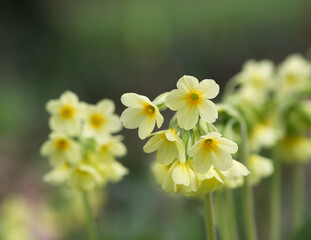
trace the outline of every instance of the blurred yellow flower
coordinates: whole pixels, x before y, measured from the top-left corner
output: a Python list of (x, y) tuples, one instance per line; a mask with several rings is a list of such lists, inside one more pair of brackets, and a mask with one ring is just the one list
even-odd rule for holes
[(308, 137), (297, 135), (288, 135), (283, 139), (282, 139), (281, 143), (278, 149), (278, 153), (281, 160), (288, 163), (299, 162), (305, 162), (310, 161), (311, 157), (311, 141), (310, 137)]
[(94, 166), (82, 162), (74, 168), (70, 175), (68, 179), (68, 185), (77, 189), (84, 191), (90, 191), (94, 190), (97, 186), (103, 182), (103, 180), (99, 172), (95, 168)]
[(95, 106), (86, 104), (85, 115), (85, 122), (83, 126), (83, 130), (82, 133), (83, 137), (90, 138), (95, 138), (100, 141), (106, 141), (110, 138), (110, 134), (121, 130), (122, 126), (119, 117), (114, 113), (115, 107), (113, 101), (108, 99), (104, 99), (97, 103)]
[(274, 170), (274, 167), (271, 159), (266, 158), (256, 154), (252, 154), (249, 158), (249, 167), (251, 174), (251, 181), (253, 185), (256, 185), (262, 180), (260, 179), (268, 177), (273, 174)]
[(199, 116), (204, 120), (209, 123), (214, 123), (218, 115), (217, 108), (213, 102), (209, 100), (214, 98), (218, 95), (219, 91), (219, 86), (214, 80), (210, 79), (206, 79), (200, 82), (194, 77), (185, 75), (177, 81), (177, 89), (173, 90), (167, 95), (165, 104), (172, 110), (177, 112), (177, 120), (180, 127), (189, 130), (193, 128), (198, 122)]
[(98, 171), (101, 176), (102, 179), (101, 184), (105, 184), (109, 181), (113, 182), (117, 182), (119, 181), (129, 172), (127, 168), (125, 168), (122, 164), (117, 161), (113, 160), (114, 161), (102, 162), (95, 165), (96, 170)]
[(292, 93), (296, 91), (303, 90), (307, 85), (308, 83), (310, 86), (311, 70), (311, 63), (306, 60), (302, 55), (297, 54), (293, 54), (293, 55), (288, 56), (280, 66), (278, 72), (278, 76), (279, 83), (281, 87), (280, 89), (282, 94), (286, 97), (287, 92), (288, 93)]
[(119, 135), (120, 136), (111, 136), (108, 140), (103, 142), (99, 142), (97, 147), (98, 149), (98, 159), (101, 161), (111, 161), (115, 160), (116, 157), (122, 157), (126, 155), (127, 151), (126, 147), (125, 146), (121, 141), (123, 140), (123, 137)]
[(68, 163), (64, 163), (54, 168), (46, 174), (44, 176), (44, 181), (49, 183), (51, 184), (58, 185), (63, 183), (68, 180), (69, 177), (72, 172), (72, 168)]
[(274, 69), (274, 65), (272, 61), (268, 60), (257, 61), (255, 60), (248, 60), (243, 66), (242, 71), (236, 76), (235, 77), (237, 82), (241, 84), (244, 87), (251, 88), (257, 91), (266, 91), (267, 89), (271, 89), (272, 86), (273, 88)]
[(219, 132), (212, 132), (206, 135), (200, 137), (202, 138), (193, 145), (189, 150), (188, 153), (190, 157), (193, 157), (194, 164), (194, 168), (197, 172), (202, 174), (206, 173), (210, 168), (212, 164), (217, 170), (221, 171), (225, 171), (229, 169), (232, 165), (232, 158), (231, 154), (236, 153), (238, 149), (237, 144), (225, 138), (223, 138)]
[(160, 131), (156, 133), (153, 134), (153, 135), (144, 146), (144, 150), (146, 153), (150, 153), (156, 151), (157, 151), (157, 161), (162, 164), (168, 165), (172, 163), (177, 157), (182, 164), (186, 161), (185, 156), (185, 147), (183, 141), (177, 136), (176, 131), (177, 130), (170, 129), (168, 130)]
[(66, 91), (61, 95), (59, 100), (49, 100), (46, 106), (47, 110), (51, 115), (50, 121), (49, 121), (51, 129), (54, 130), (70, 133), (68, 134), (72, 135), (77, 135), (81, 128), (81, 120), (83, 116), (83, 104), (80, 103), (78, 98), (76, 94), (75, 94), (70, 91)]
[(81, 148), (79, 144), (64, 134), (59, 132), (54, 132), (49, 135), (49, 140), (44, 143), (41, 148), (41, 153), (42, 155), (50, 158), (50, 161), (53, 166), (57, 166), (67, 162), (72, 163), (76, 163), (80, 160), (81, 156)]
[(133, 93), (127, 93), (122, 95), (121, 102), (128, 108), (123, 112), (121, 116), (121, 120), (125, 128), (132, 129), (139, 128), (138, 134), (140, 139), (145, 139), (154, 129), (156, 122), (159, 129), (161, 127), (164, 120), (161, 114), (156, 105), (153, 104), (147, 97)]

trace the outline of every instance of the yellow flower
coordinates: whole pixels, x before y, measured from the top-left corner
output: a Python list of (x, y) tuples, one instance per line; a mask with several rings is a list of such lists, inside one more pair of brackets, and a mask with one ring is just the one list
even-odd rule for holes
[(189, 166), (187, 162), (183, 163), (181, 163), (177, 160), (171, 165), (169, 170), (168, 171), (168, 172), (163, 180), (162, 189), (166, 191), (167, 192), (172, 192), (177, 193), (181, 192), (185, 194), (197, 191), (199, 182), (197, 177), (195, 173)]
[(214, 80), (208, 79), (204, 80), (200, 82), (194, 77), (190, 76), (184, 76), (178, 80), (177, 85), (177, 89), (173, 90), (167, 95), (165, 104), (172, 110), (177, 112), (177, 119), (179, 126), (187, 130), (191, 129), (198, 123), (199, 116), (207, 122), (212, 123), (217, 119), (218, 115), (217, 109), (214, 103), (208, 99), (214, 99), (218, 95), (219, 91), (219, 86)]
[(53, 166), (57, 166), (66, 162), (72, 163), (76, 163), (80, 160), (81, 154), (81, 148), (79, 144), (75, 141), (71, 139), (67, 136), (65, 134), (61, 133), (54, 132), (49, 135), (49, 140), (44, 143), (41, 148), (41, 153), (43, 156), (50, 157), (50, 161)]
[(96, 168), (97, 170), (100, 174), (102, 178), (102, 183), (105, 183), (109, 181), (116, 182), (120, 181), (123, 177), (125, 175), (129, 172), (127, 168), (126, 168), (120, 163), (114, 160), (113, 161), (103, 162), (100, 163), (96, 165)]
[(253, 151), (257, 151), (261, 149), (262, 147), (266, 148), (274, 146), (277, 142), (282, 136), (282, 131), (277, 129), (274, 127), (268, 122), (262, 122), (264, 123), (259, 123), (254, 126), (250, 134), (250, 146)]
[(99, 172), (91, 165), (83, 163), (81, 163), (75, 167), (69, 177), (68, 182), (69, 186), (85, 191), (91, 191), (95, 189), (100, 184), (104, 181), (103, 180)]
[(291, 92), (289, 93), (299, 90), (303, 90), (303, 89), (309, 81), (311, 77), (311, 63), (307, 61), (304, 57), (298, 54), (294, 54), (287, 57), (284, 62), (280, 65), (278, 73), (279, 84), (281, 85), (281, 90), (284, 91), (284, 94)]
[(168, 130), (160, 131), (154, 134), (148, 141), (145, 145), (143, 150), (147, 153), (151, 153), (152, 152), (157, 151), (157, 159), (159, 163), (167, 165), (171, 164), (174, 160), (178, 158), (181, 163), (184, 163), (186, 161), (185, 156), (185, 147), (183, 142), (177, 135), (175, 130), (171, 129)]
[(280, 159), (288, 163), (297, 162), (305, 162), (310, 161), (311, 157), (311, 139), (308, 137), (297, 135), (287, 135), (282, 141), (278, 150), (278, 153), (280, 157)]
[(160, 185), (162, 185), (163, 182), (168, 172), (169, 172), (170, 166), (162, 164), (157, 161), (155, 161), (152, 163), (152, 167), (151, 167), (153, 175), (155, 176), (156, 182)]
[(231, 179), (225, 179), (224, 182), (225, 187), (232, 189), (235, 189), (243, 186), (244, 182), (244, 177), (239, 177), (241, 178)]
[(58, 185), (68, 180), (69, 177), (72, 171), (72, 170), (71, 166), (67, 163), (63, 163), (63, 164), (56, 167), (49, 172), (45, 175), (44, 176), (44, 181), (47, 182), (51, 184)]
[(104, 161), (112, 161), (116, 158), (114, 157), (122, 157), (126, 155), (127, 151), (126, 147), (125, 146), (121, 141), (123, 139), (122, 136), (112, 136), (106, 141), (102, 142), (98, 144), (98, 156), (99, 160)]
[(225, 171), (229, 169), (232, 165), (232, 158), (231, 154), (236, 153), (238, 149), (237, 144), (225, 138), (223, 138), (219, 132), (213, 132), (203, 136), (202, 135), (200, 140), (196, 142), (194, 146), (189, 149), (188, 153), (190, 157), (193, 157), (194, 165), (194, 169), (199, 173), (207, 173), (212, 164), (218, 171)]
[(94, 106), (88, 104), (85, 111), (86, 112), (85, 121), (83, 128), (83, 136), (87, 138), (91, 138), (93, 137), (101, 141), (105, 141), (109, 138), (111, 133), (114, 133), (121, 130), (122, 126), (119, 117), (115, 114), (113, 114), (115, 107), (113, 101), (108, 99), (104, 99), (99, 102)]
[(264, 91), (271, 88), (273, 85), (274, 69), (274, 65), (271, 61), (267, 60), (258, 61), (252, 60), (248, 60), (243, 66), (242, 71), (235, 77), (238, 82), (244, 87), (248, 87), (253, 89), (259, 92)]
[(49, 100), (46, 106), (48, 112), (52, 115), (50, 119), (50, 126), (52, 130), (54, 130), (66, 132), (72, 135), (76, 135), (79, 133), (81, 126), (81, 121), (83, 114), (83, 105), (79, 101), (77, 95), (69, 91), (67, 91), (61, 95), (59, 100)]
[(224, 180), (222, 175), (217, 171), (215, 170), (213, 166), (211, 166), (208, 171), (204, 174), (197, 173), (198, 178), (200, 182), (199, 188), (198, 189), (197, 194), (205, 194), (209, 192), (214, 191), (218, 188), (224, 184)]
[(249, 167), (251, 174), (251, 181), (254, 185), (258, 184), (261, 180), (263, 178), (269, 177), (274, 171), (274, 167), (271, 159), (266, 158), (258, 155), (256, 154), (252, 154), (249, 159)]
[(147, 97), (133, 93), (127, 93), (122, 95), (121, 102), (128, 108), (123, 112), (121, 116), (121, 120), (125, 128), (132, 129), (139, 128), (138, 134), (141, 139), (145, 139), (153, 130), (156, 122), (159, 129), (164, 121), (163, 117), (158, 109)]

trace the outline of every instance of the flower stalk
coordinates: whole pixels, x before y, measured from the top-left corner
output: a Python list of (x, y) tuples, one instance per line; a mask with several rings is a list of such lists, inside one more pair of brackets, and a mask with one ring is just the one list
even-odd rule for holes
[(293, 188), (294, 214), (293, 225), (294, 229), (298, 228), (302, 225), (303, 221), (304, 205), (303, 195), (304, 189), (302, 165), (297, 163), (294, 167), (293, 174)]
[(98, 240), (98, 238), (95, 221), (94, 220), (92, 216), (91, 209), (88, 197), (88, 195), (84, 190), (81, 194), (83, 203), (84, 211), (85, 209), (86, 219), (86, 224), (88, 232), (89, 238), (89, 240)]
[[(253, 194), (251, 185), (250, 180), (251, 182), (250, 176), (246, 176), (245, 178), (245, 182), (243, 188), (243, 192), (245, 204), (246, 223), (247, 237), (248, 240), (257, 240), (257, 236), (255, 218), (254, 207)], [(247, 127), (245, 121), (242, 119), (240, 119), (241, 135), (241, 148), (240, 155), (241, 161), (248, 169), (249, 165), (249, 155), (248, 138)]]
[(216, 240), (216, 234), (215, 225), (216, 227), (215, 220), (214, 210), (213, 201), (213, 197), (211, 192), (210, 192), (206, 194), (204, 198), (205, 198), (205, 209), (206, 227), (207, 239), (210, 240)]

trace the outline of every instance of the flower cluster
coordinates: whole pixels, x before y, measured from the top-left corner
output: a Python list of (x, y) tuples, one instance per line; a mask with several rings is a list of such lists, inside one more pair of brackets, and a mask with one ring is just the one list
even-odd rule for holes
[(49, 101), (46, 106), (47, 110), (51, 115), (49, 123), (52, 132), (49, 136), (49, 140), (44, 143), (41, 149), (41, 154), (49, 158), (50, 163), (53, 168), (50, 172), (45, 175), (44, 180), (53, 184), (60, 184), (67, 182), (69, 186), (85, 191), (90, 191), (111, 181), (115, 182), (120, 180), (129, 171), (117, 161), (116, 158), (124, 156), (127, 150), (122, 142), (122, 136), (113, 134), (121, 130), (122, 126), (119, 117), (114, 112), (115, 109), (114, 104), (111, 100), (107, 99), (102, 100), (95, 105), (91, 105), (80, 101), (74, 93), (67, 91), (60, 96), (60, 99)]
[(277, 67), (269, 60), (258, 61), (252, 60), (246, 62), (243, 67), (241, 72), (232, 79), (226, 93), (224, 102), (239, 112), (246, 122), (249, 132), (249, 140), (251, 155), (249, 162), (249, 167), (253, 184), (257, 184), (262, 177), (267, 177), (273, 173), (274, 169), (272, 160), (261, 156), (262, 149), (269, 149), (276, 148), (277, 152), (278, 158), (287, 162), (305, 162), (311, 158), (311, 141), (306, 131), (311, 124), (310, 100), (309, 100), (311, 85), (311, 63), (298, 54), (294, 54), (286, 58), (284, 62)]
[[(121, 120), (126, 128), (134, 129), (138, 127), (138, 134), (141, 139), (150, 138), (144, 146), (145, 153), (157, 152), (156, 160), (152, 168), (158, 183), (162, 185), (162, 189), (168, 192), (181, 193), (186, 196), (197, 194), (204, 194), (215, 190), (224, 184), (225, 179), (235, 179), (250, 174), (244, 165), (232, 159), (232, 154), (236, 153), (238, 149), (237, 144), (230, 140), (223, 137), (213, 124), (218, 117), (217, 106), (210, 100), (217, 96), (219, 92), (219, 86), (214, 80), (206, 79), (199, 82), (194, 76), (184, 76), (177, 81), (177, 88), (168, 93), (162, 94), (153, 101), (150, 101), (147, 97), (132, 93), (127, 93), (121, 96), (122, 103), (128, 108), (121, 114)], [(170, 121), (168, 129), (152, 133), (156, 124), (159, 128), (162, 126), (164, 119), (160, 111), (164, 110), (167, 108), (176, 112), (174, 116)]]

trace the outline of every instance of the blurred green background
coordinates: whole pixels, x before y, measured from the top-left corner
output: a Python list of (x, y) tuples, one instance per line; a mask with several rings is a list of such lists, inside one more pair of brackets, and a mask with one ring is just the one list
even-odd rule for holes
[[(70, 215), (68, 198), (61, 188), (49, 186), (42, 181), (42, 177), (49, 169), (48, 161), (39, 155), (40, 146), (48, 137), (48, 115), (45, 110), (45, 104), (48, 100), (57, 98), (66, 90), (72, 90), (84, 101), (95, 103), (103, 98), (111, 98), (116, 102), (118, 115), (124, 110), (119, 97), (126, 92), (134, 92), (145, 95), (152, 99), (161, 93), (175, 88), (176, 81), (184, 74), (195, 76), (199, 79), (213, 78), (223, 87), (228, 79), (240, 70), (243, 63), (250, 58), (261, 59), (268, 58), (278, 63), (291, 53), (307, 53), (311, 43), (311, 0), (248, 1), (244, 0), (214, 1), (163, 0), (151, 1), (134, 0), (104, 1), (58, 0), (50, 1), (28, 0), (2, 0), (0, 4), (0, 195), (2, 207), (19, 198), (18, 206), (26, 211), (26, 220), (37, 239), (87, 239), (84, 227), (81, 223), (65, 233), (57, 233), (59, 222), (71, 220), (62, 217), (57, 221), (49, 211), (64, 212)], [(103, 239), (126, 239), (145, 240), (158, 239), (173, 240), (204, 239), (204, 225), (203, 208), (200, 199), (192, 199), (166, 194), (155, 184), (149, 169), (152, 156), (142, 152), (143, 142), (138, 140), (137, 131), (122, 130), (129, 153), (121, 162), (131, 170), (122, 182), (110, 186), (105, 191), (102, 207), (97, 210), (97, 219)], [(255, 189), (256, 208), (260, 239), (266, 239), (269, 227), (268, 202), (269, 179)], [(291, 190), (286, 175), (283, 182), (287, 186), (284, 190), (284, 235), (289, 234), (291, 214), (290, 200)], [(17, 216), (22, 214), (14, 204)], [(239, 203), (238, 216), (243, 207)], [(310, 191), (307, 196), (310, 201)]]

